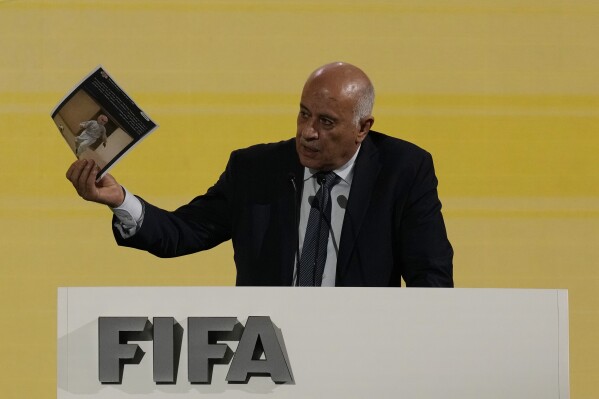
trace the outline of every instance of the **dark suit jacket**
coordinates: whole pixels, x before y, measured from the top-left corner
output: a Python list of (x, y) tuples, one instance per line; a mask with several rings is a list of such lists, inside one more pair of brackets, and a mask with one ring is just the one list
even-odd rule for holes
[[(282, 142), (258, 145), (232, 153), (226, 169), (217, 182), (208, 192), (173, 212), (166, 212), (146, 202), (143, 224), (133, 237), (124, 240), (115, 228), (115, 238), (120, 245), (143, 249), (161, 257), (179, 256), (211, 248), (232, 238), (237, 275), (237, 285), (267, 286), (272, 285), (291, 285), (297, 241), (297, 231), (295, 195), (299, 203), (303, 179), (303, 170), (296, 152), (294, 139)], [(371, 131), (363, 142), (355, 164), (353, 179), (339, 243), (336, 282), (337, 286), (399, 286), (401, 276), (409, 286), (453, 287), (452, 270), (453, 251), (447, 237), (437, 193), (437, 182), (430, 154), (408, 142)], [(296, 193), (290, 180), (293, 175), (298, 186)]]

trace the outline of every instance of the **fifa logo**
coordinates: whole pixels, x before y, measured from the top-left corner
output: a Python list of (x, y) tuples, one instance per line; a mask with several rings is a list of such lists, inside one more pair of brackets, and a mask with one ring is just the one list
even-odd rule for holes
[[(211, 384), (212, 371), (214, 364), (230, 364), (226, 378), (228, 383), (247, 383), (252, 376), (269, 376), (276, 383), (293, 383), (293, 378), (281, 331), (277, 328), (268, 316), (250, 316), (244, 326), (234, 317), (188, 317), (187, 322), (187, 337), (188, 379), (190, 383)], [(99, 359), (99, 382), (107, 384), (122, 384), (124, 366), (138, 364), (144, 353), (139, 345), (128, 342), (137, 341), (153, 341), (153, 379), (155, 383), (176, 383), (183, 333), (183, 329), (173, 317), (154, 317), (151, 323), (147, 317), (98, 317)], [(226, 344), (218, 341), (239, 341), (235, 352)]]

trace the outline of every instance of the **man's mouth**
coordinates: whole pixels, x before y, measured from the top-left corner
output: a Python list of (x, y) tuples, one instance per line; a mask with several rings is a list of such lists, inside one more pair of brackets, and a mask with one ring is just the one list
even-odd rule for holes
[(316, 148), (311, 147), (304, 145), (302, 145), (302, 147), (306, 152), (311, 153), (315, 153), (320, 151)]

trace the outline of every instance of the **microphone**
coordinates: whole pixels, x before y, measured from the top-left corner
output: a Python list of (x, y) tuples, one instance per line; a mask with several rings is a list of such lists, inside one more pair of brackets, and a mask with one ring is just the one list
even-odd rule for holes
[[(334, 249), (337, 256), (339, 251), (337, 241), (332, 226), (331, 222), (322, 208), (322, 204), (320, 204), (315, 200), (315, 196), (308, 196), (308, 202), (310, 206), (316, 208), (320, 214), (322, 219), (325, 221), (329, 230), (331, 236)], [(346, 198), (342, 195), (337, 198), (339, 204), (339, 198), (341, 197)], [(341, 204), (340, 205), (344, 210), (345, 208)]]
[(317, 181), (320, 186), (322, 186), (324, 184), (325, 180), (325, 175), (323, 174), (317, 174)]
[(288, 175), (288, 179), (291, 184), (292, 184), (294, 192), (295, 193), (297, 194), (296, 178), (295, 175), (291, 172), (289, 172)]
[(299, 285), (299, 270), (300, 266), (299, 245), (299, 211), (298, 196), (298, 192), (295, 175), (289, 171), (288, 178), (293, 188), (294, 194), (294, 215), (295, 219), (296, 249), (296, 281), (292, 281), (292, 285)]

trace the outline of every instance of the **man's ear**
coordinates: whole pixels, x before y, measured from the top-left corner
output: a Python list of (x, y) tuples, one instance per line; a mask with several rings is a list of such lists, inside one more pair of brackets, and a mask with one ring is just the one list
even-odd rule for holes
[(368, 133), (372, 127), (374, 123), (374, 117), (371, 115), (361, 121), (360, 124), (360, 130), (357, 135), (356, 140), (357, 143), (361, 143), (366, 137)]

